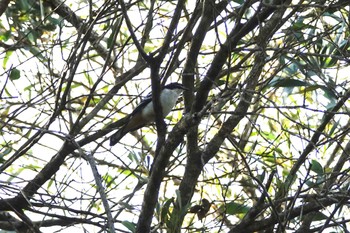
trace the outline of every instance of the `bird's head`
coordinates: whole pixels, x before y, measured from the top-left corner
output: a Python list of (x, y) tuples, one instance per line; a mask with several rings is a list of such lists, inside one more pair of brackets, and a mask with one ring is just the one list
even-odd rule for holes
[(179, 92), (179, 93), (183, 91), (184, 90), (190, 90), (182, 85), (182, 84), (174, 82), (175, 83), (171, 83), (164, 86), (164, 89), (174, 90)]

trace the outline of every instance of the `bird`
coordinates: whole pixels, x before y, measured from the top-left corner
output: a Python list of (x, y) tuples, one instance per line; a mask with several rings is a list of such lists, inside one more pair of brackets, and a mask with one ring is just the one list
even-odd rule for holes
[[(127, 116), (128, 120), (126, 122), (119, 130), (110, 137), (110, 146), (114, 146), (116, 144), (128, 133), (134, 131), (143, 127), (155, 121), (155, 116), (153, 104), (152, 99), (152, 94), (150, 93), (146, 98), (142, 100), (138, 106), (132, 111), (132, 113)], [(189, 90), (182, 85), (182, 84), (174, 82), (164, 86), (161, 91), (160, 96), (160, 101), (162, 108), (163, 117), (165, 118), (170, 112), (175, 105), (179, 97), (184, 90)]]

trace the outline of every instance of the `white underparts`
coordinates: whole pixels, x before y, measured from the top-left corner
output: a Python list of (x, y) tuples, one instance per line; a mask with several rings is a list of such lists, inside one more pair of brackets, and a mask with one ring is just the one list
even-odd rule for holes
[[(163, 116), (165, 117), (167, 116), (175, 105), (180, 94), (181, 94), (182, 90), (180, 89), (175, 89), (171, 90), (167, 89), (163, 89), (161, 93), (160, 98), (161, 106), (162, 104)], [(155, 117), (155, 115), (153, 109), (153, 104), (151, 101), (150, 103), (146, 105), (142, 112), (143, 117), (150, 121), (153, 121)]]

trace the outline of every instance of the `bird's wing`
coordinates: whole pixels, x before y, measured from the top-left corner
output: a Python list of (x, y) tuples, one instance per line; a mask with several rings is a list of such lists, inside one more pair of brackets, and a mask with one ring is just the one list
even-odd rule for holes
[(133, 111), (131, 114), (124, 118), (127, 118), (127, 120), (121, 128), (114, 134), (110, 137), (110, 146), (112, 146), (119, 142), (128, 132), (133, 131), (140, 128), (144, 126), (144, 124), (140, 124), (139, 122), (140, 120), (141, 114), (140, 114), (143, 108), (152, 101), (152, 97), (153, 96), (149, 95), (145, 97)]
[(130, 115), (131, 117), (135, 115), (141, 110), (148, 104), (152, 101), (152, 94), (151, 96), (150, 94), (146, 96), (133, 111)]

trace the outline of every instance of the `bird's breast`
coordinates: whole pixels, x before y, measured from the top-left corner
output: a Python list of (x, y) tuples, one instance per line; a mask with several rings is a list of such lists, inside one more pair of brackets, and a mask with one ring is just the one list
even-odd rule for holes
[[(166, 117), (170, 112), (175, 105), (177, 100), (179, 96), (179, 93), (175, 91), (167, 90), (163, 90), (160, 96), (160, 101), (162, 106), (163, 116)], [(147, 104), (142, 112), (144, 118), (150, 121), (154, 120), (155, 118), (155, 116), (152, 102), (148, 103), (150, 104)]]

